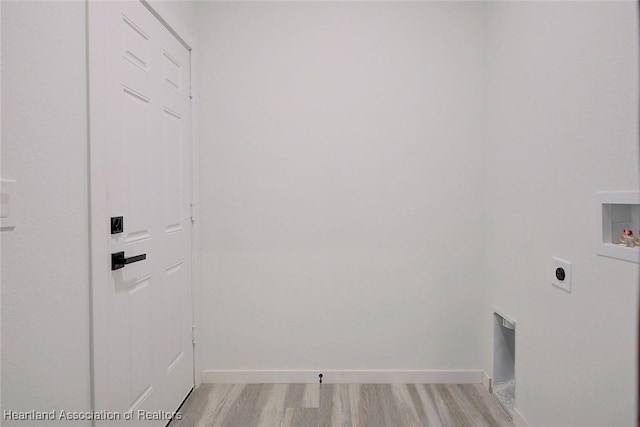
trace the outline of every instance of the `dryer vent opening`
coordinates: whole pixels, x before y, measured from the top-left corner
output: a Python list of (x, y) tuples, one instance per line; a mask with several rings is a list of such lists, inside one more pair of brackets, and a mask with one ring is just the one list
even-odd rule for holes
[(515, 403), (515, 336), (516, 326), (515, 322), (497, 313), (494, 313), (494, 367), (493, 392), (495, 397), (508, 414), (512, 417)]

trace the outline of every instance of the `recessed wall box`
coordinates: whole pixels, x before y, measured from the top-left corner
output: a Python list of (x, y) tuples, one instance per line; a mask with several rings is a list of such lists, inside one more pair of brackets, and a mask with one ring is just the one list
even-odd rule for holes
[(596, 193), (596, 217), (597, 221), (596, 254), (640, 264), (640, 246), (632, 242), (631, 244), (620, 243), (620, 237), (625, 229), (630, 229), (633, 233), (633, 240), (640, 236), (640, 192), (634, 191), (613, 191)]
[(494, 345), (494, 365), (493, 392), (494, 396), (510, 417), (513, 417), (513, 412), (515, 404), (515, 364), (516, 322), (503, 316), (497, 312), (494, 312), (494, 329), (493, 333)]

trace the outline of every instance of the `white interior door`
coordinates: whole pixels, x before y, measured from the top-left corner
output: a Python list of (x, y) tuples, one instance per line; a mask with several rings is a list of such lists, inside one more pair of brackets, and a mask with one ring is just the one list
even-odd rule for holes
[[(124, 424), (164, 426), (194, 385), (192, 336), (191, 241), (190, 199), (191, 195), (190, 120), (190, 53), (142, 3), (130, 2), (89, 2), (90, 147), (91, 151), (92, 206), (94, 407), (98, 411), (110, 411), (121, 414)], [(111, 229), (112, 218), (122, 217), (122, 231)]]

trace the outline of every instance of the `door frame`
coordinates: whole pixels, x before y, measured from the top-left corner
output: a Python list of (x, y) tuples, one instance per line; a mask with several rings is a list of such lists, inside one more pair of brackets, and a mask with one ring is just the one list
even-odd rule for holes
[[(92, 8), (94, 3), (105, 3), (101, 0), (86, 0), (87, 98), (88, 120), (89, 186), (90, 288), (90, 300), (91, 408), (95, 411), (103, 398), (96, 392), (97, 377), (96, 366), (101, 358), (107, 357), (105, 344), (95, 339), (97, 327), (104, 327), (105, 305), (101, 299), (108, 286), (108, 243), (104, 236), (108, 236), (106, 177), (106, 141), (101, 137), (105, 124), (99, 117), (104, 116), (101, 105), (95, 99), (104, 99), (104, 91), (103, 78), (105, 70), (104, 57), (91, 47), (97, 44), (96, 23), (92, 22)], [(196, 216), (199, 205), (199, 187), (198, 102), (197, 92), (198, 84), (196, 67), (198, 51), (196, 35), (193, 30), (181, 23), (166, 5), (159, 1), (139, 0), (129, 0), (140, 2), (171, 33), (186, 47), (190, 54), (191, 100), (190, 104), (191, 136), (191, 215), (192, 219), (191, 239), (192, 272), (191, 277), (192, 299), (192, 325), (195, 331), (197, 324), (201, 277), (200, 229), (200, 219)], [(201, 384), (200, 365), (197, 349), (194, 338), (193, 352), (194, 384), (196, 388)]]

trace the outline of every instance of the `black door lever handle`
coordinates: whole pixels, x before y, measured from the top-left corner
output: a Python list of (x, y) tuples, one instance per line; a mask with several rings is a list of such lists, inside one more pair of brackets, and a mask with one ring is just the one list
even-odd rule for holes
[(125, 258), (125, 252), (118, 252), (116, 253), (112, 253), (111, 258), (111, 270), (117, 270), (123, 268), (128, 264), (138, 262), (146, 259), (147, 255), (143, 254), (127, 258)]

